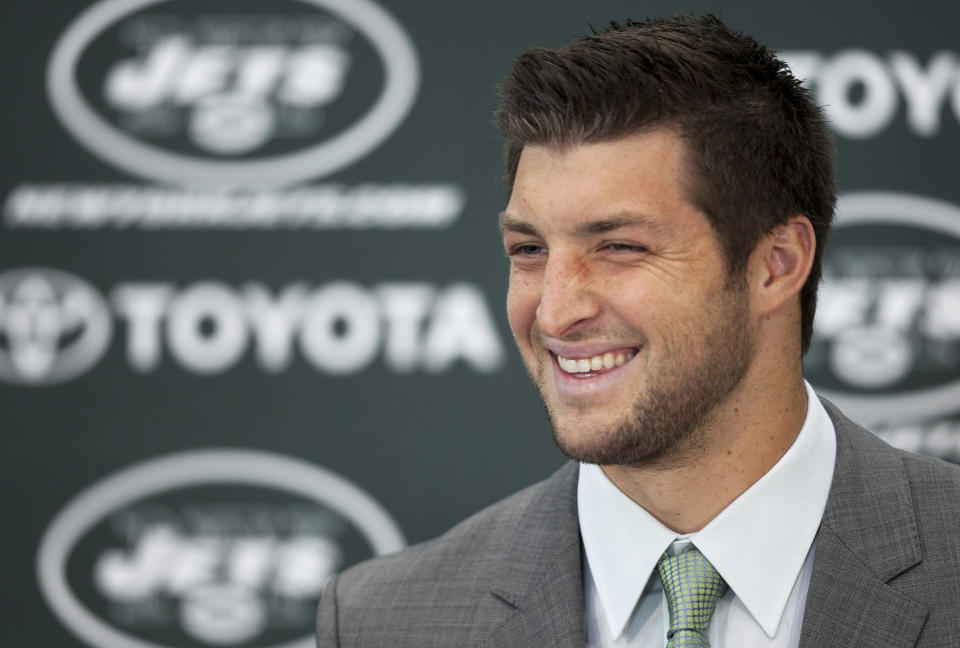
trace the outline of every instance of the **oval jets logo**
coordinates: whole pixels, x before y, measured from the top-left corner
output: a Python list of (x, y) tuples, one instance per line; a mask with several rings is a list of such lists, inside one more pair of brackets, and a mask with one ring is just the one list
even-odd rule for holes
[(834, 401), (853, 418), (865, 424), (926, 419), (960, 410), (960, 207), (919, 196), (880, 192), (845, 195), (839, 200), (838, 219), (824, 262), (824, 281), (820, 291), (813, 343), (805, 361), (806, 373), (822, 395)]
[(332, 173), (366, 155), (388, 137), (409, 111), (419, 85), (416, 51), (402, 28), (388, 13), (370, 0), (293, 0), (265, 3), (262, 12), (203, 13), (203, 4), (173, 0), (105, 0), (89, 8), (70, 25), (53, 50), (48, 70), (47, 88), (55, 112), (69, 132), (92, 152), (126, 172), (152, 180), (194, 187), (266, 187), (286, 185)]
[(335, 473), (298, 460), (259, 451), (219, 449), (187, 452), (151, 460), (120, 471), (81, 493), (60, 512), (43, 535), (38, 555), (38, 578), (44, 597), (60, 620), (81, 639), (98, 648), (157, 648), (236, 645), (313, 648), (312, 628), (317, 600), (329, 576), (346, 566), (368, 557), (397, 551), (406, 543), (392, 517), (367, 494)]
[(40, 385), (57, 383), (73, 378), (91, 368), (105, 352), (111, 337), (113, 323), (105, 301), (91, 285), (76, 277), (53, 269), (29, 268), (10, 271), (0, 274), (0, 380), (23, 385)]

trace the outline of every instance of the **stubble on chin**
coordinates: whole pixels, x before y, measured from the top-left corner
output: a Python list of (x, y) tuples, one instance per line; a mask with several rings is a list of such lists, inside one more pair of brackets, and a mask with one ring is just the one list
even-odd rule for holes
[(642, 403), (637, 403), (629, 418), (605, 427), (573, 429), (563, 423), (546, 407), (551, 420), (554, 441), (566, 456), (579, 462), (602, 465), (627, 465), (635, 467), (651, 467), (668, 468), (690, 462), (705, 451), (705, 429), (708, 423), (709, 412), (693, 412), (688, 409), (689, 417), (677, 415), (679, 408), (666, 406), (662, 396), (646, 394)]

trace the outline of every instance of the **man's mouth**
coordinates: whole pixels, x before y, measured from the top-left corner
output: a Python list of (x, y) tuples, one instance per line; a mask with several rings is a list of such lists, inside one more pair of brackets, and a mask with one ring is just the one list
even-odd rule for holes
[(556, 356), (557, 363), (561, 370), (578, 378), (589, 378), (621, 366), (627, 362), (636, 355), (637, 348), (626, 348), (591, 356), (579, 358)]

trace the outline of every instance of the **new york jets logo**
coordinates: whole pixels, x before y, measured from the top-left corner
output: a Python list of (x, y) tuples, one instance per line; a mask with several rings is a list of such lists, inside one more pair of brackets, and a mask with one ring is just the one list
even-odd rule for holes
[(243, 646), (247, 648), (312, 648), (316, 603), (327, 580), (335, 572), (367, 557), (396, 551), (406, 544), (400, 529), (379, 503), (354, 484), (326, 469), (292, 458), (261, 451), (223, 448), (191, 451), (156, 458), (120, 470), (81, 492), (56, 515), (42, 538), (37, 561), (39, 587), (54, 613), (74, 634), (95, 648), (195, 648), (209, 646)]
[(285, 185), (327, 175), (361, 158), (383, 142), (409, 112), (419, 84), (419, 71), (415, 51), (403, 28), (373, 0), (276, 0), (240, 10), (209, 0), (104, 0), (85, 11), (69, 26), (54, 49), (48, 71), (47, 88), (54, 110), (68, 131), (90, 151), (124, 171), (151, 180), (193, 187), (268, 187)]
[(824, 264), (824, 282), (821, 288), (813, 344), (805, 362), (807, 374), (820, 393), (833, 400), (860, 422), (869, 423), (927, 418), (956, 411), (960, 402), (960, 207), (925, 197), (878, 192), (843, 195), (838, 204), (838, 220)]

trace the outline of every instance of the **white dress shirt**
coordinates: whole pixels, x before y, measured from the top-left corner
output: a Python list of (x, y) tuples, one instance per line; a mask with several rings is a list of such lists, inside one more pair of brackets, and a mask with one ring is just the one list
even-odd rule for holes
[(666, 600), (655, 566), (666, 550), (679, 553), (692, 543), (706, 556), (731, 588), (718, 603), (710, 623), (709, 636), (711, 648), (797, 647), (813, 559), (814, 543), (831, 484), (836, 454), (836, 439), (833, 424), (809, 384), (805, 384), (809, 407), (798, 437), (781, 459), (763, 476), (698, 532), (680, 537), (621, 492), (596, 465), (581, 464), (578, 488), (578, 514), (585, 555), (584, 580), (588, 647), (628, 646), (664, 647), (670, 620)]

